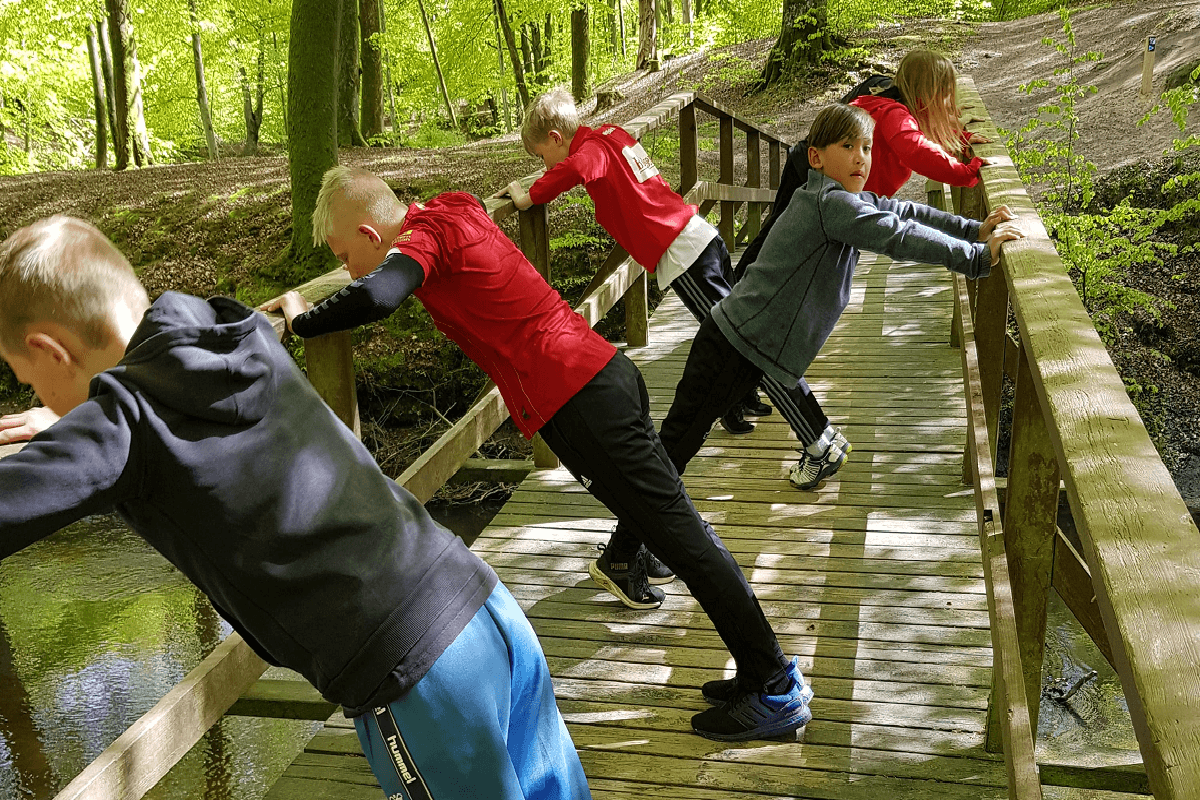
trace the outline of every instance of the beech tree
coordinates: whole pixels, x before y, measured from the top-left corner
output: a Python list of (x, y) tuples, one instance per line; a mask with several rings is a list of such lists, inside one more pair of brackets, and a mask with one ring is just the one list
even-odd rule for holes
[(292, 206), (292, 232), (291, 245), (286, 257), (292, 263), (282, 277), (297, 283), (321, 274), (333, 266), (333, 257), (327, 247), (315, 248), (312, 239), (312, 216), (323, 175), (331, 167), (337, 164), (338, 44), (340, 39), (341, 3), (355, 0), (293, 0), (288, 53), (288, 126), (287, 135)]

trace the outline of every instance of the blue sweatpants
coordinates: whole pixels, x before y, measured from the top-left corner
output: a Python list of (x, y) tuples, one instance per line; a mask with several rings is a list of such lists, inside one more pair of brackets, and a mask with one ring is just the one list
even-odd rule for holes
[(365, 755), (388, 800), (590, 800), (591, 796), (578, 756), (555, 701), (547, 664), (535, 634), (524, 613), (503, 584), (498, 584), (488, 600), (422, 679), (399, 700), (353, 719)]

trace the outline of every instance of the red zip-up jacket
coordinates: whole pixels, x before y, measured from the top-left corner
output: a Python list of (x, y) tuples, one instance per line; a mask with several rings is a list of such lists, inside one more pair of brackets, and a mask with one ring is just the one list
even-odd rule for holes
[(914, 171), (923, 176), (955, 186), (973, 186), (978, 182), (982, 160), (977, 157), (964, 164), (946, 152), (923, 134), (916, 120), (907, 107), (897, 101), (876, 96), (863, 95), (850, 103), (868, 112), (876, 123), (872, 146), (872, 166), (864, 190), (890, 198), (910, 179)]
[(688, 204), (661, 177), (638, 141), (620, 127), (608, 124), (597, 129), (580, 126), (571, 140), (567, 158), (545, 173), (530, 187), (529, 194), (534, 205), (548, 203), (573, 187), (582, 183), (594, 203), (596, 220), (647, 272), (654, 272), (659, 260), (698, 209)]

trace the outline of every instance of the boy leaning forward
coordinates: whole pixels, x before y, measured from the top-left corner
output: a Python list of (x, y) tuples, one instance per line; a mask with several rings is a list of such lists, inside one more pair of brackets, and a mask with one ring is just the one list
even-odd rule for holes
[[(302, 337), (328, 333), (386, 317), (411, 293), (421, 300), (439, 329), (458, 344), (496, 383), (516, 425), (530, 439), (536, 431), (576, 478), (688, 585), (738, 664), (738, 679), (721, 681), (720, 706), (693, 716), (693, 730), (712, 739), (737, 740), (784, 734), (803, 726), (812, 717), (807, 707), (811, 694), (795, 662), (788, 662), (742, 571), (711, 527), (699, 516), (659, 440), (650, 417), (647, 389), (637, 368), (575, 313), (495, 224), (477, 196), (451, 192), (411, 206), (402, 205), (382, 179), (364, 170), (337, 166), (326, 174), (314, 215), (314, 238), (323, 238), (356, 281), (312, 310), (298, 293), (289, 293), (269, 305), (283, 309), (293, 331)], [(662, 591), (647, 584), (643, 551), (638, 551), (633, 564), (599, 574), (600, 583), (634, 607), (653, 608), (663, 601)]]

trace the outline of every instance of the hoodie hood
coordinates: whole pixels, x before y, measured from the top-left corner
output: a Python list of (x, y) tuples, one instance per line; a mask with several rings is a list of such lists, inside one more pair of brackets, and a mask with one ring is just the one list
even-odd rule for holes
[[(205, 420), (225, 424), (245, 424), (260, 421), (273, 402), (277, 381), (267, 360), (261, 337), (278, 338), (265, 317), (233, 299), (217, 297), (206, 300), (174, 292), (166, 292), (153, 303), (134, 333), (123, 358), (113, 372), (164, 407)], [(98, 383), (92, 382), (92, 394), (98, 392)]]

